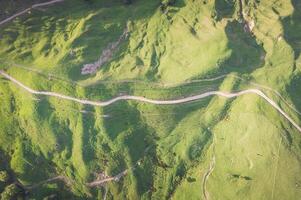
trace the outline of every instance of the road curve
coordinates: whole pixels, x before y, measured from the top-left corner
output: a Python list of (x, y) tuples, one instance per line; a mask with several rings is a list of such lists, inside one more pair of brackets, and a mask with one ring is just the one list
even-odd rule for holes
[(30, 88), (25, 85), (19, 81), (15, 79), (3, 71), (0, 71), (0, 74), (20, 87), (33, 94), (40, 95), (56, 97), (58, 98), (76, 102), (82, 104), (96, 106), (102, 106), (100, 107), (108, 106), (118, 101), (125, 100), (132, 100), (139, 101), (152, 104), (161, 105), (166, 105), (179, 104), (194, 101), (205, 98), (211, 96), (216, 96), (214, 95), (221, 96), (227, 98), (232, 98), (240, 96), (246, 94), (255, 94), (261, 97), (278, 111), (284, 117), (301, 133), (301, 127), (284, 111), (278, 106), (276, 102), (275, 102), (264, 94), (263, 92), (258, 89), (247, 89), (242, 91), (230, 93), (226, 92), (218, 91), (211, 91), (207, 92), (197, 95), (189, 97), (185, 97), (180, 99), (170, 100), (156, 100), (150, 99), (140, 96), (123, 95), (123, 96), (116, 97), (106, 101), (94, 101), (83, 99), (81, 99), (53, 92), (43, 91), (38, 91)]
[(35, 4), (30, 7), (11, 16), (1, 21), (0, 20), (0, 25), (4, 24), (16, 18), (17, 17), (22, 15), (30, 11), (31, 9), (45, 6), (50, 5), (55, 3), (65, 1), (63, 0), (54, 0), (50, 1), (42, 3)]
[[(116, 81), (110, 81), (106, 80), (98, 81), (98, 83), (132, 83), (151, 84), (157, 87), (167, 87), (167, 88), (179, 86), (183, 86), (187, 84), (193, 83), (208, 82), (214, 81), (222, 79), (226, 77), (231, 77), (247, 82), (249, 81), (239, 76), (232, 74), (225, 74), (214, 77), (210, 78), (196, 79), (184, 81), (183, 83), (165, 83), (147, 82), (140, 80), (133, 80), (129, 79)], [(261, 89), (268, 90), (272, 92), (277, 96), (291, 109), (299, 115), (301, 116), (301, 112), (290, 103), (276, 90), (268, 86), (262, 85), (252, 81), (250, 81), (249, 84)], [(48, 77), (69, 83), (78, 85), (79, 86), (84, 87), (86, 86), (81, 84), (75, 81), (71, 81), (57, 76), (53, 74), (46, 74), (39, 70), (32, 68), (22, 66), (15, 63), (9, 62), (7, 63), (12, 64), (16, 67), (21, 68), (25, 70), (34, 72), (40, 74), (47, 75)]]
[(87, 183), (87, 186), (91, 187), (95, 187), (111, 181), (116, 181), (117, 183), (120, 179), (122, 177), (126, 175), (127, 175), (128, 171), (128, 169), (126, 169), (115, 176), (106, 178), (101, 180), (97, 180), (90, 183)]

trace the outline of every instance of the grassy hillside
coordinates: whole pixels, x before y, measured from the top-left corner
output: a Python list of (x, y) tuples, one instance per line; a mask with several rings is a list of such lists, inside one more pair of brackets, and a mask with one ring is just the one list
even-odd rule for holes
[[(36, 199), (241, 199), (298, 199), (301, 195), (301, 134), (268, 103), (256, 95), (249, 94), (233, 99), (226, 99), (222, 97), (209, 97), (198, 101), (176, 105), (154, 105), (130, 101), (121, 101), (107, 107), (91, 107), (52, 97), (32, 95), (0, 76), (0, 192), (3, 199), (13, 197)], [(175, 99), (214, 90), (235, 91), (257, 87), (273, 100), (300, 125), (301, 117), (295, 110), (301, 110), (301, 79), (300, 36), (301, 4), (296, 0), (247, 0), (237, 1), (217, 0), (211, 1), (177, 0), (163, 3), (159, 0), (135, 0), (129, 5), (120, 0), (68, 0), (42, 9), (34, 9), (29, 13), (0, 27), (0, 69), (33, 89), (56, 92), (84, 99), (105, 100), (124, 94), (138, 95), (154, 99)], [(92, 74), (80, 74), (84, 64), (95, 63), (110, 45), (118, 40), (126, 29), (129, 33), (120, 43), (110, 58)], [(117, 181), (108, 182), (99, 187), (91, 188), (87, 184), (102, 176), (114, 176), (128, 168), (128, 173)], [(55, 177), (63, 177), (51, 182), (38, 184)], [(16, 3), (13, 8), (18, 11), (24, 7)], [(224, 75), (218, 79), (196, 81)], [(12, 8), (4, 5), (6, 11)], [(266, 86), (261, 88), (256, 83)]]

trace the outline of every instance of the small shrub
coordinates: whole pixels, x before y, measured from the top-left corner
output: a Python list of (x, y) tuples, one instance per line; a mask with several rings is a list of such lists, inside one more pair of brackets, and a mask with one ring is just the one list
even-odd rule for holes
[(175, 5), (176, 1), (177, 0), (162, 0), (161, 2), (160, 9), (161, 7), (161, 11), (165, 11), (166, 10), (168, 6), (172, 6)]
[(9, 176), (7, 172), (5, 171), (0, 171), (0, 182), (7, 182), (9, 180)]
[(12, 185), (8, 185), (1, 194), (1, 200), (10, 200), (16, 198), (19, 193), (21, 192), (20, 188), (19, 188), (14, 184), (10, 184)]

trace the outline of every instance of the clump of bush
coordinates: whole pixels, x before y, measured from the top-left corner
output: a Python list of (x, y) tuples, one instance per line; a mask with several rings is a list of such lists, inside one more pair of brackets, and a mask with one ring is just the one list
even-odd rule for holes
[(162, 0), (161, 3), (163, 5), (167, 6), (171, 6), (175, 4), (176, 0)]
[(8, 183), (9, 177), (9, 176), (7, 172), (5, 171), (0, 171), (0, 182), (6, 183), (7, 181)]
[(162, 11), (165, 11), (166, 10), (168, 6), (172, 6), (175, 5), (176, 1), (177, 0), (162, 0), (161, 3), (160, 7)]
[(10, 200), (15, 198), (22, 192), (20, 188), (15, 184), (11, 184), (7, 186), (6, 186), (3, 192), (2, 192), (0, 197), (1, 197), (0, 199), (3, 200)]

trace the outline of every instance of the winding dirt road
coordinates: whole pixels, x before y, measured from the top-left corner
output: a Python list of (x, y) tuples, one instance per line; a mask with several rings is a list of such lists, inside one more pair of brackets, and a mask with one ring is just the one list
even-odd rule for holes
[[(130, 80), (132, 79), (110, 81), (108, 80), (104, 80), (97, 82), (100, 83), (119, 83), (117, 84), (129, 83), (146, 84), (158, 87), (169, 88), (171, 87), (182, 86), (193, 83), (208, 82), (210, 82), (222, 79), (228, 77), (232, 77), (239, 80), (246, 82), (247, 82), (251, 85), (255, 86), (257, 88), (270, 91), (280, 98), (286, 105), (287, 106), (299, 115), (301, 116), (301, 111), (300, 111), (283, 97), (278, 91), (268, 86), (256, 83), (257, 82), (249, 81), (241, 77), (234, 74), (224, 74), (216, 77), (201, 79), (188, 80), (182, 83), (165, 83), (151, 82), (147, 82), (140, 80)], [(84, 85), (75, 81), (68, 80), (49, 73), (48, 74), (34, 68), (25, 67), (16, 63), (12, 62), (9, 62), (3, 61), (8, 64), (13, 64), (15, 68), (16, 67), (29, 71), (47, 76), (51, 78), (52, 79), (54, 79), (68, 83), (77, 85), (81, 87), (84, 87), (89, 85)]]
[(230, 93), (221, 91), (211, 91), (207, 92), (197, 95), (189, 97), (185, 97), (180, 99), (170, 100), (156, 100), (150, 99), (140, 96), (123, 95), (123, 96), (116, 97), (106, 101), (94, 101), (83, 99), (81, 99), (53, 92), (43, 91), (38, 91), (30, 88), (25, 85), (19, 81), (15, 79), (3, 71), (0, 71), (0, 74), (20, 87), (33, 94), (38, 95), (50, 96), (58, 98), (76, 102), (82, 104), (96, 106), (102, 106), (100, 107), (108, 106), (118, 101), (125, 100), (132, 100), (139, 101), (152, 104), (161, 105), (165, 105), (180, 104), (188, 102), (194, 101), (205, 98), (211, 96), (216, 96), (214, 95), (221, 96), (227, 98), (232, 98), (240, 96), (246, 94), (255, 94), (261, 97), (278, 111), (284, 117), (301, 133), (301, 127), (286, 113), (278, 106), (276, 102), (275, 102), (264, 94), (263, 92), (258, 89), (247, 89), (242, 91)]
[(42, 7), (53, 4), (64, 1), (65, 0), (54, 0), (50, 1), (42, 3), (35, 4), (28, 8), (13, 15), (12, 16), (5, 19), (1, 21), (0, 20), (0, 25), (4, 24), (16, 18), (17, 17), (22, 15), (28, 13), (31, 9), (36, 8)]
[(126, 175), (127, 175), (127, 174), (129, 170), (133, 170), (135, 168), (129, 168), (131, 169), (127, 169), (121, 172), (115, 176), (106, 178), (104, 179), (98, 180), (88, 183), (87, 182), (87, 186), (91, 187), (95, 187), (111, 181), (113, 181), (118, 182), (120, 179), (122, 177)]

